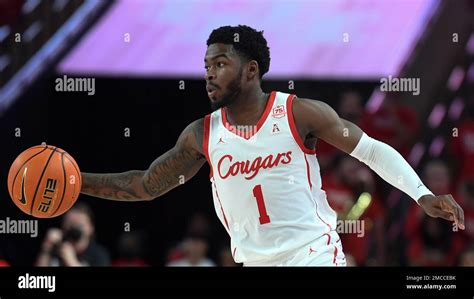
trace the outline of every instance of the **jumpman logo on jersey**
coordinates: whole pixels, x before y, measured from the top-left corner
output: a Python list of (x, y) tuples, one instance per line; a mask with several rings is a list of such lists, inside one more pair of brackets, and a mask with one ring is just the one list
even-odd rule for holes
[(309, 255), (311, 255), (311, 253), (315, 252), (316, 254), (316, 250), (313, 250), (311, 246), (309, 248)]
[(222, 138), (223, 137), (220, 137), (217, 143), (218, 144), (222, 143), (225, 144), (225, 143)]

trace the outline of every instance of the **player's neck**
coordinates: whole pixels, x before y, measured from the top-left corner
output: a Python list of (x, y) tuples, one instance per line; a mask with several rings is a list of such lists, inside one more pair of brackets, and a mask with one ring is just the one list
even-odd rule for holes
[(225, 108), (228, 121), (231, 125), (256, 125), (263, 113), (265, 109), (269, 96), (269, 94), (264, 93), (259, 86), (258, 90), (254, 90), (247, 92), (242, 92), (239, 98)]

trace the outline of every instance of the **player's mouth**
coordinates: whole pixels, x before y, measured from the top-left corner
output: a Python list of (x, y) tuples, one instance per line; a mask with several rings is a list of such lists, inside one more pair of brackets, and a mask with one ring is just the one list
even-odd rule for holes
[(212, 100), (214, 99), (217, 91), (217, 87), (214, 86), (209, 84), (206, 86), (207, 94), (208, 92), (208, 97)]

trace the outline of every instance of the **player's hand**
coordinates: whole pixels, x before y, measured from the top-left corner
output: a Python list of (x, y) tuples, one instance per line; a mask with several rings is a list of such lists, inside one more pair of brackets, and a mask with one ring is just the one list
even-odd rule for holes
[(464, 220), (464, 212), (462, 208), (456, 202), (453, 198), (451, 194), (441, 195), (437, 196), (427, 195), (421, 197), (418, 201), (419, 204), (429, 216), (437, 218), (439, 217), (450, 221), (454, 221), (457, 226), (458, 227), (463, 230), (465, 229)]

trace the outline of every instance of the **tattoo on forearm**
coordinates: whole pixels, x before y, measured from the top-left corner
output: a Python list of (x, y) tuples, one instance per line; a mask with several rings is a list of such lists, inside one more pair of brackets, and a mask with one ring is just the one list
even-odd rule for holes
[(182, 150), (172, 149), (153, 162), (148, 171), (143, 171), (135, 170), (122, 173), (100, 174), (83, 173), (83, 182), (81, 192), (93, 196), (108, 199), (126, 201), (135, 201), (157, 197), (176, 186), (180, 184), (180, 178), (184, 177), (186, 180), (190, 177), (195, 174), (205, 161), (203, 156), (198, 152), (191, 150)]
[(133, 170), (128, 172), (111, 174), (95, 174), (83, 173), (83, 183), (81, 192), (86, 194), (108, 199), (123, 200), (139, 200), (143, 197), (137, 192), (136, 185), (144, 175), (144, 171)]
[(203, 156), (199, 153), (193, 150), (184, 150), (180, 151), (173, 149), (156, 160), (145, 175), (143, 182), (143, 188), (150, 196), (155, 197), (180, 184), (180, 179), (183, 175), (186, 180), (192, 176), (202, 165), (205, 161)]

